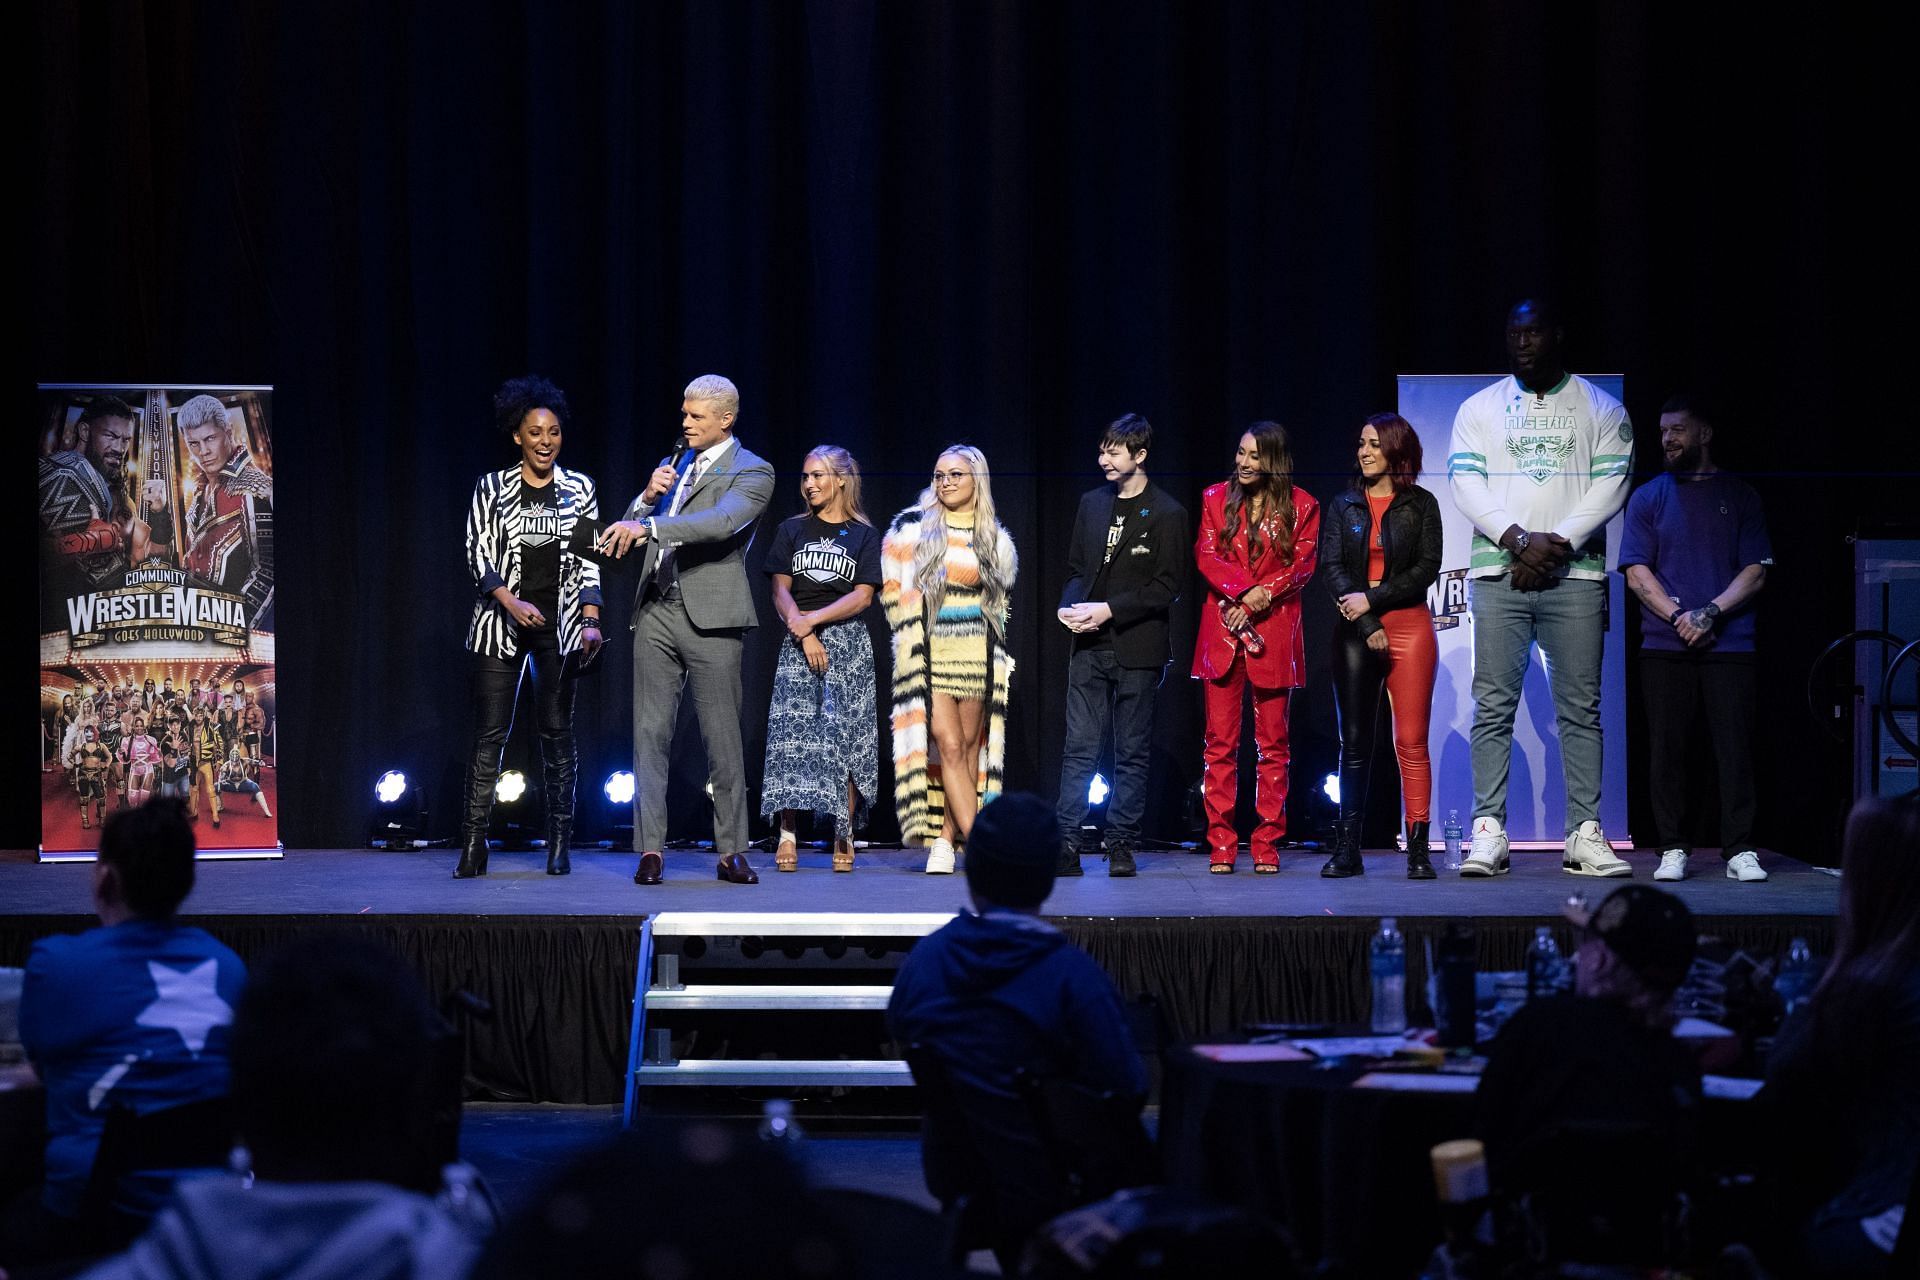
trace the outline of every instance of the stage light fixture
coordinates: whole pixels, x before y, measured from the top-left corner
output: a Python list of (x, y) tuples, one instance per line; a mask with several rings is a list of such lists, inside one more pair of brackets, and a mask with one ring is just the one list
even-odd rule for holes
[(1340, 778), (1337, 771), (1328, 773), (1323, 780), (1321, 790), (1328, 800), (1338, 807), (1341, 802), (1341, 795)]
[(401, 769), (390, 769), (380, 774), (373, 787), (375, 805), (370, 817), (369, 843), (372, 847), (396, 850), (424, 847), (426, 840), (426, 814), (424, 794)]
[(499, 776), (495, 788), (495, 798), (498, 803), (509, 805), (517, 803), (526, 794), (527, 782), (525, 774), (518, 770), (507, 770)]
[(603, 786), (603, 792), (609, 802), (615, 805), (631, 805), (635, 792), (635, 778), (632, 772), (625, 770), (617, 770), (608, 776)]
[(1096, 772), (1090, 781), (1087, 796), (1087, 801), (1090, 806), (1098, 806), (1105, 803), (1110, 793), (1110, 788), (1108, 782), (1100, 773)]

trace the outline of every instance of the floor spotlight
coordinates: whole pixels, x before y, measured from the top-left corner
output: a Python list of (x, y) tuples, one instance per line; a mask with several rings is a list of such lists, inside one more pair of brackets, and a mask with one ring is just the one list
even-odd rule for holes
[(1100, 773), (1096, 772), (1089, 783), (1087, 801), (1090, 806), (1098, 806), (1105, 803), (1110, 793), (1110, 787), (1106, 779)]
[(424, 847), (426, 822), (425, 799), (421, 789), (412, 784), (404, 771), (393, 769), (380, 774), (373, 787), (375, 805), (370, 818), (369, 843), (372, 847), (392, 850)]
[(1341, 802), (1341, 796), (1340, 777), (1338, 772), (1329, 772), (1323, 780), (1321, 790), (1328, 800), (1338, 807)]
[(500, 775), (495, 786), (495, 799), (500, 804), (512, 805), (521, 800), (527, 789), (527, 781), (525, 776), (520, 770), (507, 770)]
[(632, 772), (625, 770), (618, 770), (608, 776), (603, 786), (603, 792), (609, 802), (615, 805), (631, 805), (635, 792), (635, 778)]

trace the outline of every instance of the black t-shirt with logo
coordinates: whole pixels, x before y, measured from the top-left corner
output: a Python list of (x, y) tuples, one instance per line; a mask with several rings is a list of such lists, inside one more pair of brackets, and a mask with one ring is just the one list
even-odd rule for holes
[[(1095, 574), (1088, 599), (1098, 603), (1106, 600), (1108, 574), (1113, 563), (1125, 526), (1127, 508), (1135, 503), (1136, 499), (1124, 499), (1116, 496), (1112, 505), (1100, 569)], [(1075, 637), (1075, 649), (1107, 649), (1112, 647), (1113, 626), (1111, 622), (1090, 634), (1082, 634)]]
[(788, 574), (792, 579), (792, 596), (801, 611), (810, 611), (832, 603), (863, 583), (878, 589), (881, 584), (880, 535), (871, 526), (857, 522), (831, 523), (808, 513), (781, 522), (774, 535), (764, 565), (768, 574)]
[(557, 616), (561, 549), (557, 482), (541, 487), (530, 486), (523, 478), (520, 488), (520, 597), (540, 610), (550, 625)]

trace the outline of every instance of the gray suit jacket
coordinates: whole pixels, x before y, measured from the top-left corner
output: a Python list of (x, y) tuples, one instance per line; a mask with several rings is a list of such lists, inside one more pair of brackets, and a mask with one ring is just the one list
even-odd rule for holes
[[(701, 630), (752, 628), (758, 620), (744, 563), (759, 519), (772, 496), (776, 475), (771, 465), (750, 451), (736, 438), (732, 448), (697, 481), (676, 515), (655, 514), (655, 506), (636, 497), (623, 518), (633, 520), (653, 517), (654, 537), (645, 544), (634, 616), (653, 577), (662, 546), (673, 547), (674, 567), (689, 620)], [(697, 455), (690, 452), (682, 461), (683, 476)]]

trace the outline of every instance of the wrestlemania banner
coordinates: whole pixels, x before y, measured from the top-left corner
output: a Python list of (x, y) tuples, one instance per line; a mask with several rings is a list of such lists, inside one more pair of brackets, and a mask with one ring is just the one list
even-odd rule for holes
[(92, 857), (106, 815), (158, 795), (175, 794), (190, 806), (201, 856), (274, 856), (278, 854), (274, 640), (273, 472), (270, 387), (90, 386), (40, 387), (37, 474), (40, 578), (41, 854), (43, 861)]

